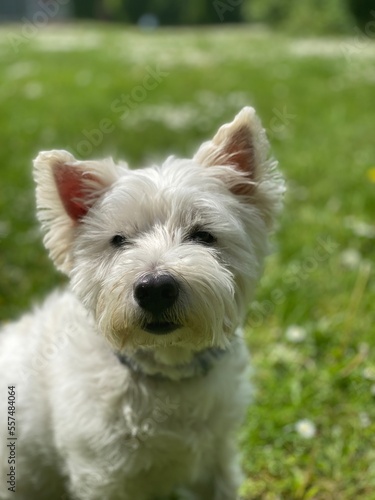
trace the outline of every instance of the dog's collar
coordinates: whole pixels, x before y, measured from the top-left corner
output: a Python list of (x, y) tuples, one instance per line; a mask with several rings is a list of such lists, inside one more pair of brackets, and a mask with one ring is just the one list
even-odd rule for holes
[(177, 380), (189, 378), (206, 376), (211, 370), (217, 361), (223, 357), (229, 350), (216, 347), (212, 347), (196, 353), (191, 362), (173, 367), (173, 371), (173, 375), (169, 373), (172, 369), (168, 367), (167, 372), (154, 370), (150, 373), (141, 367), (142, 363), (122, 353), (115, 353), (120, 363), (129, 368), (132, 372), (148, 378), (159, 380)]

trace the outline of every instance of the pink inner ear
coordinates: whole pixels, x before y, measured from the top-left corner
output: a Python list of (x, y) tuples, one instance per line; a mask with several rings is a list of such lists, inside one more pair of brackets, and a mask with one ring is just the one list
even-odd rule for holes
[(236, 131), (228, 143), (225, 148), (231, 163), (240, 171), (246, 174), (249, 179), (254, 180), (255, 174), (254, 155), (253, 146), (248, 128), (246, 127), (242, 127)]
[(85, 202), (84, 184), (82, 180), (82, 172), (81, 172), (73, 167), (68, 166), (64, 164), (54, 169), (54, 177), (63, 206), (67, 213), (74, 221), (79, 222), (87, 213), (90, 207), (90, 203)]
[[(225, 152), (224, 155), (226, 154), (230, 163), (235, 167), (235, 169), (243, 173), (249, 180), (254, 182), (256, 177), (255, 164), (254, 149), (251, 136), (247, 127), (243, 126), (236, 131), (224, 147)], [(254, 191), (254, 183), (240, 182), (230, 188), (232, 192), (237, 195), (251, 195)]]

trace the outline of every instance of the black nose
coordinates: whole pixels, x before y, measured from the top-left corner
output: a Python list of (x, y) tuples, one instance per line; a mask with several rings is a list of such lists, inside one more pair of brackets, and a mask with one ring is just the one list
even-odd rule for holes
[(179, 286), (174, 277), (169, 274), (147, 274), (141, 278), (135, 283), (134, 290), (134, 297), (141, 308), (155, 315), (160, 315), (176, 303), (179, 293)]

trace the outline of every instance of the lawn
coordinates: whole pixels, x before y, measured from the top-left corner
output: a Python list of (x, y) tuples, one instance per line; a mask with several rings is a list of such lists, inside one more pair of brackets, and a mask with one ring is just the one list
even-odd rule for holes
[(295, 39), (258, 30), (226, 28), (192, 30), (188, 29), (141, 32), (119, 27), (78, 26), (73, 28), (52, 27), (27, 36), (21, 27), (2, 27), (0, 33), (1, 173), (0, 196), (0, 320), (14, 318), (64, 279), (55, 272), (42, 246), (35, 218), (31, 161), (40, 149), (67, 148), (81, 158), (100, 157), (109, 153), (139, 167), (172, 152), (185, 157), (244, 105), (255, 105), (262, 119), (289, 186), (284, 209), (255, 303), (250, 308), (246, 333), (254, 364), (255, 399), (240, 437), (246, 478), (243, 493), (245, 499), (303, 499), (375, 499), (375, 337), (374, 318), (375, 158), (374, 135), (375, 103), (375, 44), (364, 36), (344, 39)]

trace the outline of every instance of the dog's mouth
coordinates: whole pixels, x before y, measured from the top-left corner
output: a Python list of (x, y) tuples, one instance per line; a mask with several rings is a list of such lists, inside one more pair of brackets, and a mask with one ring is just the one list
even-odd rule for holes
[(144, 326), (144, 330), (148, 332), (149, 333), (160, 335), (167, 334), (172, 332), (180, 327), (180, 325), (175, 323), (170, 322), (158, 321), (155, 321), (148, 323)]

